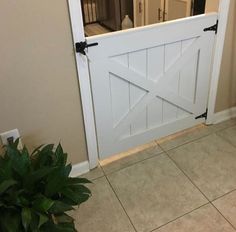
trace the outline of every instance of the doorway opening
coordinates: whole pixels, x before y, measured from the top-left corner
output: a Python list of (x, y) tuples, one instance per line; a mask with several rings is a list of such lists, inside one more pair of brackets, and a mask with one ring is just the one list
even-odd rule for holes
[(137, 0), (81, 0), (82, 11), (84, 26), (85, 35), (88, 36), (98, 35), (121, 30), (124, 29), (124, 24), (129, 20), (129, 24), (125, 28), (134, 28), (167, 21), (174, 20), (181, 18), (193, 16), (205, 13), (206, 0)]
[[(170, 123), (169, 126), (163, 125), (159, 138), (174, 132), (180, 131), (179, 126), (182, 128), (189, 128), (195, 124), (195, 119), (199, 122), (206, 122), (205, 118), (200, 117), (205, 115), (203, 111), (207, 97), (204, 93), (204, 104), (199, 104), (198, 108), (192, 108), (196, 113), (191, 113), (191, 104), (185, 101), (183, 96), (181, 100), (172, 95), (166, 95), (166, 89), (160, 88), (157, 91), (152, 88), (151, 80), (144, 80), (141, 82), (137, 79), (133, 78), (133, 73), (139, 73), (142, 66), (138, 65), (134, 70), (130, 70), (126, 65), (126, 59), (122, 55), (131, 53), (140, 58), (135, 60), (137, 61), (147, 57), (142, 51), (150, 48), (150, 54), (160, 45), (166, 47), (170, 46), (170, 63), (166, 63), (165, 72), (172, 66), (179, 71), (179, 65), (185, 60), (191, 61), (187, 57), (193, 53), (193, 56), (197, 62), (193, 62), (194, 75), (198, 73), (199, 55), (197, 40), (202, 37), (201, 43), (203, 52), (210, 48), (207, 43), (211, 44), (214, 48), (213, 60), (207, 59), (207, 62), (202, 61), (202, 65), (212, 63), (212, 69), (210, 91), (208, 102), (208, 116), (207, 121), (211, 122), (214, 112), (214, 108), (216, 97), (216, 93), (220, 70), (220, 65), (222, 57), (230, 0), (221, 0), (219, 12), (211, 14), (176, 20), (166, 23), (155, 23), (152, 25), (119, 32), (96, 36), (85, 36), (84, 31), (84, 24), (82, 19), (86, 17), (82, 12), (81, 0), (69, 0), (69, 3), (73, 33), (75, 43), (85, 41), (84, 45), (88, 45), (92, 43), (99, 44), (98, 46), (86, 48), (82, 54), (76, 53), (81, 94), (89, 158), (90, 168), (93, 168), (97, 166), (99, 158), (102, 159), (101, 152), (97, 150), (101, 147), (98, 137), (105, 137), (96, 126), (101, 122), (99, 118), (95, 118), (98, 113), (102, 113), (101, 108), (94, 113), (96, 107), (102, 106), (101, 102), (96, 105), (93, 100), (98, 98), (94, 97), (94, 91), (98, 93), (105, 94), (110, 93), (96, 88), (96, 84), (102, 88), (102, 84), (97, 77), (105, 76), (97, 74), (103, 72), (110, 73), (111, 66), (106, 63), (107, 58), (111, 59), (109, 64), (112, 64), (113, 71), (117, 72), (113, 79), (117, 81), (117, 75), (128, 84), (131, 82), (134, 87), (141, 86), (142, 96), (146, 95), (159, 94), (159, 97), (166, 98), (167, 103), (172, 103), (187, 111), (190, 115), (182, 114), (190, 118), (188, 122), (184, 119), (183, 125), (175, 121)], [(134, 147), (149, 141), (143, 141), (143, 137), (150, 141), (150, 138), (154, 136), (153, 133), (147, 139), (147, 136), (131, 136), (137, 138), (136, 142), (132, 144), (131, 140), (119, 145), (118, 150), (123, 147), (125, 151), (126, 143)], [(115, 135), (119, 136), (121, 132), (132, 119), (130, 115), (125, 122), (121, 124)], [(217, 35), (212, 43), (213, 39), (215, 24), (218, 17), (220, 17)], [(126, 70), (130, 74), (126, 78), (119, 74), (121, 70)], [(108, 128), (109, 117), (108, 120), (101, 121), (106, 131)], [(109, 147), (104, 147), (110, 154), (114, 153), (109, 151), (110, 147), (114, 147), (112, 143)], [(203, 30), (209, 32), (212, 36), (204, 36)], [(136, 104), (141, 99), (137, 93)], [(201, 81), (198, 83), (206, 89), (204, 83)], [(165, 55), (169, 50), (161, 49)], [(145, 22), (147, 15), (140, 18)], [(179, 25), (179, 29), (174, 30), (176, 25)], [(108, 132), (106, 135), (109, 141), (110, 137)], [(155, 64), (149, 59), (148, 59), (155, 68)], [(200, 100), (202, 95), (200, 92), (198, 95)], [(101, 115), (106, 115), (106, 109)], [(95, 12), (92, 16), (87, 16), (93, 19)], [(142, 72), (137, 78), (143, 76)], [(171, 55), (176, 50), (175, 56)], [(107, 70), (100, 69), (104, 66)], [(162, 84), (166, 86), (163, 79)], [(162, 73), (160, 76), (156, 78), (163, 77)], [(109, 98), (103, 96), (105, 100)], [(135, 23), (135, 14), (133, 19)], [(167, 7), (165, 3), (163, 7)], [(167, 35), (170, 31), (171, 35)], [(127, 41), (128, 37), (131, 41)], [(126, 47), (122, 47), (125, 43)], [(180, 1), (185, 3), (185, 0)], [(91, 73), (94, 74), (92, 78)], [(195, 24), (195, 26), (190, 25)]]

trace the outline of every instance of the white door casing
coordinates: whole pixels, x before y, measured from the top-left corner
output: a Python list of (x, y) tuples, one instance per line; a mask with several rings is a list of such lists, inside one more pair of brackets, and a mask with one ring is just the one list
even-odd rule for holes
[(206, 15), (197, 16), (125, 31), (116, 32), (111, 34), (89, 37), (87, 43), (98, 43), (98, 46), (89, 48), (87, 52), (89, 64), (98, 143), (99, 154), (100, 160), (130, 148), (190, 127), (205, 121), (204, 119), (194, 119), (206, 111), (211, 69), (211, 60), (215, 37), (215, 33), (211, 31), (203, 32), (204, 28), (214, 25), (217, 20), (217, 13)]

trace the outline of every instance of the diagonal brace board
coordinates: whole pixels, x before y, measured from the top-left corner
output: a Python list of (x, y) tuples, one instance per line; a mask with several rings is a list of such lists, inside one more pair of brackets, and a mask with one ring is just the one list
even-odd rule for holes
[(195, 113), (194, 108), (195, 103), (191, 102), (184, 98), (180, 96), (176, 93), (170, 90), (168, 86), (169, 81), (171, 81), (175, 73), (181, 70), (181, 69), (191, 57), (195, 55), (201, 48), (201, 37), (198, 37), (182, 54), (178, 60), (173, 64), (169, 67), (167, 71), (159, 77), (159, 81), (155, 82), (148, 80), (144, 76), (133, 70), (131, 70), (123, 65), (113, 61), (108, 61), (107, 67), (109, 67), (109, 71), (116, 75), (120, 78), (133, 84), (149, 92), (130, 110), (130, 111), (116, 126), (115, 130), (115, 134), (118, 136), (123, 129), (130, 123), (131, 123), (136, 116), (148, 105), (150, 101), (157, 96), (182, 108), (185, 110), (194, 114)]

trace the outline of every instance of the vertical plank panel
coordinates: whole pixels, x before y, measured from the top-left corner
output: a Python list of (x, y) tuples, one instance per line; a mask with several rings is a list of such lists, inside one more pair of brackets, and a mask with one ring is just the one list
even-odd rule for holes
[[(130, 106), (130, 101), (129, 97), (130, 93), (129, 87), (129, 83), (123, 80), (117, 76), (113, 74), (110, 73), (110, 79), (111, 97), (111, 101), (113, 117), (113, 124), (114, 128), (129, 112)], [(124, 54), (113, 58), (112, 59), (117, 62), (127, 67), (128, 67), (128, 54)], [(121, 135), (121, 137), (125, 137), (130, 136), (130, 127), (127, 127)]]
[[(196, 52), (195, 56), (187, 63), (186, 64), (181, 71), (180, 84), (179, 92), (180, 96), (181, 96), (194, 103), (195, 90), (197, 74), (198, 54), (198, 52)], [(188, 40), (182, 41), (182, 50), (186, 49), (187, 48), (191, 45), (194, 40), (195, 39), (190, 39), (192, 40)]]
[[(141, 51), (134, 52), (129, 54), (129, 69), (134, 70), (142, 75), (146, 80), (146, 69), (147, 71), (146, 62), (146, 50), (139, 50)], [(147, 127), (147, 122), (146, 124), (147, 118), (147, 113), (146, 108), (142, 113), (138, 115), (131, 125), (131, 134), (136, 134), (145, 131)], [(147, 93), (145, 90), (131, 84), (130, 85), (130, 104), (131, 108), (135, 106), (142, 98)]]
[[(179, 90), (179, 94), (182, 98), (183, 97), (193, 103), (194, 103), (195, 89), (197, 74), (197, 67), (198, 57), (198, 53), (196, 53), (196, 54), (192, 59), (187, 62), (185, 66), (181, 69), (180, 76)], [(181, 53), (182, 53), (191, 46), (195, 39), (188, 39), (190, 40), (186, 40), (182, 41), (182, 49)], [(189, 113), (181, 109), (179, 109), (178, 112), (178, 117), (184, 117), (189, 115)]]
[[(167, 44), (165, 46), (165, 72), (176, 62), (181, 55), (181, 42), (175, 42), (177, 43)], [(175, 120), (177, 117), (178, 107), (170, 103), (165, 101), (163, 104), (163, 120), (165, 123), (168, 122)], [(178, 71), (173, 77), (171, 81), (168, 84), (168, 86), (173, 92), (178, 93), (179, 85), (179, 78), (180, 74)]]
[[(155, 47), (148, 49), (147, 60), (147, 73), (148, 79), (153, 80), (151, 81), (155, 82), (159, 81), (160, 76), (164, 73), (164, 56), (165, 58), (164, 50), (164, 46), (158, 46), (160, 47)], [(147, 110), (147, 120), (148, 128), (153, 128), (161, 124), (163, 120), (163, 111), (162, 113), (163, 105), (163, 100), (157, 97), (148, 105)]]

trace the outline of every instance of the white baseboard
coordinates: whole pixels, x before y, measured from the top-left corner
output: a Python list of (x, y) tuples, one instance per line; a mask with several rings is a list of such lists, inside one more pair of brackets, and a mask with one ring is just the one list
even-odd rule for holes
[(71, 177), (76, 177), (78, 176), (86, 173), (89, 172), (90, 168), (89, 170), (89, 163), (88, 161), (84, 161), (84, 162), (79, 163), (72, 166), (72, 170), (70, 174)]
[(214, 117), (213, 124), (215, 124), (231, 119), (236, 117), (236, 107), (232, 107), (232, 108), (216, 113), (215, 113)]

